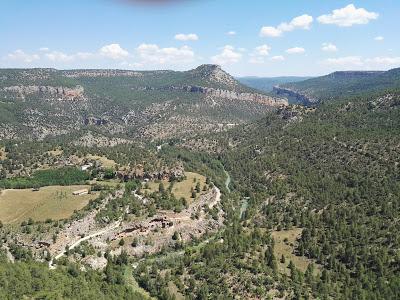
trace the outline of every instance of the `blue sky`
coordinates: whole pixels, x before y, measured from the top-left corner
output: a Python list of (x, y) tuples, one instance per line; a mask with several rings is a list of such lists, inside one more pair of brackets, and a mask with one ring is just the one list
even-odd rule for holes
[(126, 0), (0, 0), (0, 67), (53, 67), (61, 69), (86, 68), (155, 69), (187, 70), (203, 63), (217, 63), (234, 75), (242, 76), (321, 75), (337, 70), (389, 69), (400, 66), (400, 42), (396, 28), (400, 28), (400, 1), (390, 0), (337, 1), (297, 0), (205, 0), (159, 1), (169, 3), (148, 5)]

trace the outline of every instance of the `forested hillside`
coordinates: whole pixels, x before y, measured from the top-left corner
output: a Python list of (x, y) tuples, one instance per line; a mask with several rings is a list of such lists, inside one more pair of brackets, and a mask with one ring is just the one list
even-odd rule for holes
[(385, 72), (377, 71), (345, 71), (335, 72), (324, 76), (312, 78), (304, 81), (285, 83), (277, 85), (274, 89), (278, 95), (286, 95), (292, 97), (305, 104), (315, 104), (321, 101), (327, 101), (334, 100), (339, 98), (377, 92), (387, 89), (395, 88), (399, 88), (400, 84), (400, 69), (396, 68)]
[(183, 72), (169, 71), (80, 70), (63, 71), (52, 69), (0, 69), (0, 139), (16, 139), (20, 138), (41, 139), (73, 133), (76, 137), (84, 135), (87, 130), (94, 131), (102, 135), (124, 138), (160, 139), (187, 136), (211, 130), (218, 131), (224, 130), (234, 125), (259, 118), (267, 111), (288, 103), (285, 99), (267, 95), (243, 85), (216, 65), (203, 65), (195, 69)]
[[(316, 110), (293, 107), (270, 114), (258, 122), (237, 128), (218, 138), (221, 145), (218, 155), (233, 179), (231, 186), (233, 192), (224, 200), (224, 207), (227, 214), (226, 229), (202, 247), (189, 248), (182, 257), (153, 263), (150, 274), (142, 268), (138, 274), (140, 282), (151, 290), (155, 288), (153, 279), (164, 269), (171, 270), (173, 280), (184, 294), (195, 294), (206, 299), (205, 295), (250, 298), (265, 295), (295, 299), (398, 299), (400, 295), (400, 261), (399, 248), (400, 180), (399, 175), (400, 91), (388, 91), (372, 95), (364, 95), (323, 104)], [(286, 237), (295, 233), (293, 240)], [(209, 136), (202, 142), (211, 140)]]

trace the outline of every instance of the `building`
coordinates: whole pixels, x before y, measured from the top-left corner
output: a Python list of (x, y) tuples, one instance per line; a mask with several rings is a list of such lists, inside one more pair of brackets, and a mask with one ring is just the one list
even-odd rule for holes
[(73, 195), (77, 196), (84, 195), (88, 194), (89, 193), (87, 189), (81, 189), (83, 190), (78, 190), (73, 192)]

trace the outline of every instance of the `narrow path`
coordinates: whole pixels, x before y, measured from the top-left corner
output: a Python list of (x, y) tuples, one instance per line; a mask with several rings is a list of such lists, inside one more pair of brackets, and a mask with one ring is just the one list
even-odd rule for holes
[(224, 167), (223, 166), (223, 170), (226, 176), (227, 177), (225, 182), (225, 186), (229, 193), (231, 192), (230, 187), (229, 189), (230, 182), (231, 184), (231, 179), (230, 174), (226, 171)]
[[(120, 226), (122, 221), (122, 219), (114, 223), (114, 225), (110, 227), (106, 228), (91, 234), (80, 239), (75, 242), (70, 246), (69, 245), (68, 250), (71, 250), (75, 248), (81, 244), (81, 243), (90, 239), (104, 234)], [(53, 258), (49, 263), (49, 267), (52, 269), (56, 268), (55, 267), (53, 263), (54, 259), (56, 259), (56, 260), (60, 258), (64, 255), (66, 254), (67, 250), (64, 250)]]

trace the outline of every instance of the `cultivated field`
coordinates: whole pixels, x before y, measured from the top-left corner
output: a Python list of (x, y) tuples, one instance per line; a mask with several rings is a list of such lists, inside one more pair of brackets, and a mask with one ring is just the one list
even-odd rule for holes
[[(190, 201), (191, 197), (191, 189), (196, 187), (197, 183), (200, 182), (200, 187), (202, 192), (204, 184), (205, 186), (206, 178), (200, 174), (189, 172), (185, 172), (186, 179), (180, 182), (175, 182), (172, 191), (173, 195), (178, 199), (182, 197), (189, 201)], [(149, 183), (148, 181), (149, 189), (144, 189), (144, 193), (146, 191), (150, 192), (154, 192), (159, 190), (159, 185), (160, 181), (154, 181)], [(163, 183), (166, 190), (171, 183), (167, 180), (162, 180)]]
[[(303, 272), (305, 272), (308, 266), (312, 262), (313, 261), (305, 257), (300, 256), (296, 256), (293, 252), (296, 241), (301, 235), (302, 229), (300, 228), (297, 228), (289, 230), (275, 231), (271, 234), (275, 241), (275, 245), (274, 250), (278, 265), (278, 270), (282, 273), (290, 274), (289, 273), (288, 265), (291, 260), (297, 268)], [(283, 254), (285, 257), (285, 263), (281, 263), (280, 259)], [(318, 272), (320, 266), (314, 263), (316, 272)]]
[(80, 196), (73, 196), (71, 192), (90, 187), (86, 185), (76, 185), (74, 186), (54, 186), (44, 187), (37, 191), (32, 191), (31, 189), (11, 190), (6, 190), (0, 191), (0, 220), (4, 223), (18, 223), (31, 218), (36, 221), (43, 221), (50, 218), (50, 219), (57, 220), (70, 217), (76, 209), (77, 210), (82, 209), (90, 200), (96, 198), (98, 194), (94, 193)]

